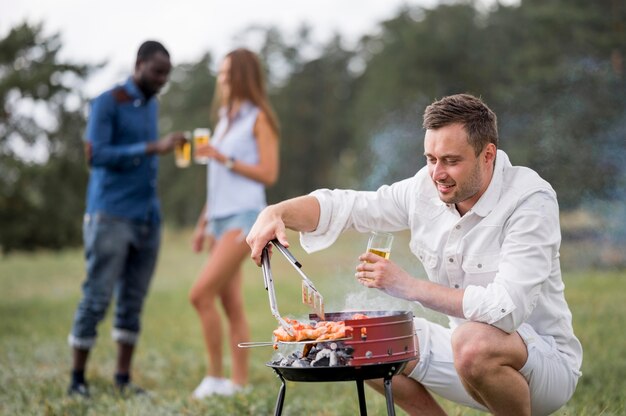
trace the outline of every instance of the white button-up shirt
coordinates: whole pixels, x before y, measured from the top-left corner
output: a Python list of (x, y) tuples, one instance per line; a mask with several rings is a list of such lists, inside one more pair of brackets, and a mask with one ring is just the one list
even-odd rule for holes
[[(312, 193), (319, 201), (321, 210), (319, 222), (315, 231), (301, 234), (301, 244), (307, 252), (320, 250), (332, 244), (343, 230), (353, 228), (361, 232), (376, 230), (393, 232), (409, 229), (411, 233), (410, 248), (423, 264), (429, 280), (448, 287), (464, 289), (463, 310), (465, 320), (484, 322), (512, 334), (524, 321), (531, 325), (539, 335), (551, 336), (574, 370), (580, 369), (582, 358), (582, 346), (573, 333), (571, 313), (565, 299), (559, 260), (560, 235), (559, 210), (555, 192), (549, 184), (528, 168), (512, 166), (507, 155), (499, 149), (493, 176), (488, 188), (471, 210), (461, 217), (453, 204), (448, 205), (441, 201), (425, 166), (414, 177), (382, 187), (374, 192), (321, 189)], [(453, 327), (465, 321), (459, 318), (450, 317), (450, 323)]]

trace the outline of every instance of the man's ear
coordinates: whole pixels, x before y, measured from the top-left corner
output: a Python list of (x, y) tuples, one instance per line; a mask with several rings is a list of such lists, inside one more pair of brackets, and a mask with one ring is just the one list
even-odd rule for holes
[(484, 152), (484, 156), (486, 164), (487, 163), (494, 163), (496, 157), (497, 151), (496, 145), (492, 143), (488, 143), (485, 147)]

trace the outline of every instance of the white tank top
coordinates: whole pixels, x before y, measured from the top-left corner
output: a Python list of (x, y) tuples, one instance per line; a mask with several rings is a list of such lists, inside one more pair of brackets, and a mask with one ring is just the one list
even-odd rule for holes
[[(207, 170), (207, 220), (221, 218), (251, 210), (262, 210), (266, 205), (265, 188), (263, 184), (233, 172), (220, 163), (214, 160), (210, 160)], [(254, 126), (259, 113), (259, 108), (248, 101), (244, 101), (229, 126), (226, 111), (223, 107), (219, 113), (219, 120), (213, 135), (212, 144), (221, 153), (228, 157), (234, 157), (237, 161), (247, 164), (258, 164), (259, 158), (258, 143), (253, 133)]]

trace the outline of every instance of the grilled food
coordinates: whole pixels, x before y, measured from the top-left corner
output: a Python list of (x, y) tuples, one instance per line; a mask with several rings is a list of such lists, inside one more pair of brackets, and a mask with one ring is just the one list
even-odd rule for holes
[[(290, 318), (284, 318), (292, 327), (294, 335), (291, 335), (280, 325), (273, 333), (276, 342), (295, 342), (311, 340), (322, 342), (345, 338), (351, 336), (353, 328), (345, 325), (345, 321), (319, 321), (314, 325), (306, 324)], [(368, 317), (363, 314), (355, 314), (351, 319), (364, 319)]]

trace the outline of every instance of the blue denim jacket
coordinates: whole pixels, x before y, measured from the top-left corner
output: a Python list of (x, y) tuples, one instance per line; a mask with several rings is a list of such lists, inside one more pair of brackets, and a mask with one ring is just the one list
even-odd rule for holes
[(91, 146), (91, 153), (89, 157), (90, 173), (87, 195), (86, 213), (90, 215), (100, 213), (140, 222), (156, 223), (160, 221), (160, 209), (157, 194), (157, 182), (158, 156), (145, 154), (146, 143), (158, 140), (158, 102), (155, 96), (147, 101), (131, 77), (124, 84), (113, 88), (103, 93), (92, 101), (85, 137)]

